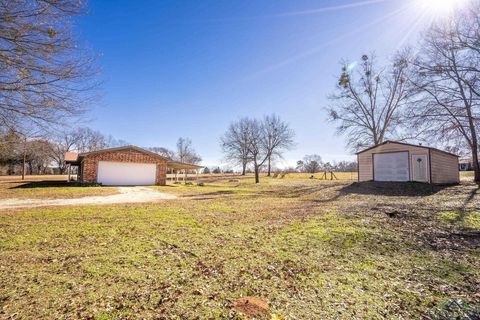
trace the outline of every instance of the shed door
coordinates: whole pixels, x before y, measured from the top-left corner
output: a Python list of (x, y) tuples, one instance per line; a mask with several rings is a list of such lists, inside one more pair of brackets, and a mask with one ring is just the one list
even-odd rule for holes
[(409, 159), (408, 152), (396, 152), (392, 153), (380, 153), (374, 154), (374, 181), (397, 181), (401, 182), (405, 181), (409, 181), (409, 164), (408, 166)]
[(411, 157), (411, 161), (413, 177), (413, 181), (425, 182), (429, 182), (428, 173), (428, 158), (426, 154), (419, 154), (417, 155), (412, 155)]
[(113, 162), (103, 161), (99, 161), (98, 165), (97, 182), (103, 185), (154, 185), (156, 181), (156, 164), (144, 163)]

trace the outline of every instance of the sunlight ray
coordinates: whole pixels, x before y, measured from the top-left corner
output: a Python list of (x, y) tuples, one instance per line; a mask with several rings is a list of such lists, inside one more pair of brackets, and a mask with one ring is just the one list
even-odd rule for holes
[(394, 17), (402, 14), (407, 12), (409, 6), (404, 6), (366, 24), (358, 28), (351, 32), (342, 35), (324, 43), (305, 52), (289, 58), (274, 65), (270, 66), (255, 73), (245, 78), (245, 80), (252, 79), (257, 77), (274, 71), (280, 68), (295, 62), (312, 55), (317, 53), (329, 46), (337, 42), (357, 34), (373, 26), (393, 18)]
[(330, 11), (338, 11), (340, 10), (356, 8), (384, 2), (388, 0), (368, 0), (366, 1), (358, 2), (341, 5), (332, 6), (315, 9), (301, 11), (280, 13), (272, 15), (266, 17), (286, 17), (293, 16), (308, 15), (317, 14)]
[(366, 0), (364, 1), (340, 5), (331, 6), (308, 10), (291, 12), (286, 12), (267, 15), (263, 15), (246, 17), (226, 18), (212, 19), (197, 21), (191, 21), (197, 23), (204, 23), (227, 22), (236, 22), (256, 20), (282, 18), (299, 16), (319, 14), (326, 12), (337, 11), (352, 9), (386, 2), (392, 0)]
[[(424, 10), (419, 16), (414, 19), (413, 23), (408, 25), (405, 29), (404, 35), (403, 36), (395, 47), (393, 51), (396, 51), (402, 48), (408, 41), (414, 32), (423, 24), (424, 24), (426, 19), (428, 19), (428, 14)], [(429, 18), (430, 22), (433, 19)]]

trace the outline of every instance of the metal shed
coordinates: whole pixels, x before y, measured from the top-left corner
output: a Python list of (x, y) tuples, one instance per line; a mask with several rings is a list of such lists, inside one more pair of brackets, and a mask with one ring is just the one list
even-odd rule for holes
[(357, 153), (358, 169), (358, 181), (393, 181), (402, 182), (413, 181), (436, 184), (450, 184), (459, 183), (459, 171), (458, 167), (459, 159), (457, 155), (445, 151), (430, 147), (399, 142), (391, 141), (387, 141), (380, 144), (361, 151)]

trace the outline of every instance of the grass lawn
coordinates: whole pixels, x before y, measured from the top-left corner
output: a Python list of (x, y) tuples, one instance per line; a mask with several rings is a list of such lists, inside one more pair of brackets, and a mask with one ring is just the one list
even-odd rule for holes
[(480, 303), (480, 202), (477, 186), (471, 183), (448, 187), (413, 184), (357, 184), (350, 181), (329, 181), (287, 176), (283, 179), (263, 178), (260, 185), (255, 185), (252, 178), (227, 177), (206, 179), (204, 186), (180, 185), (152, 188), (179, 195), (179, 199), (147, 204), (24, 209), (0, 212), (0, 318), (43, 319), (248, 319), (233, 309), (236, 298), (254, 296), (269, 301), (267, 319), (305, 319), (367, 319), (400, 318), (417, 319), (445, 312), (442, 303), (461, 299), (468, 305), (464, 309), (475, 309)]
[(67, 177), (63, 175), (39, 176), (28, 176), (28, 174), (23, 182), (19, 176), (0, 176), (0, 199), (14, 198), (21, 199), (54, 199), (77, 198), (89, 196), (93, 196), (110, 195), (118, 193), (116, 187), (82, 187), (73, 183), (67, 183)]

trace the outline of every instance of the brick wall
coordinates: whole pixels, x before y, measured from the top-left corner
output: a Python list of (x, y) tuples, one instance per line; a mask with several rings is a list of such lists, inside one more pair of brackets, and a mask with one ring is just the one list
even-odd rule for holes
[(166, 181), (167, 161), (145, 153), (139, 152), (135, 150), (122, 150), (120, 151), (115, 151), (92, 154), (85, 157), (82, 162), (82, 182), (91, 183), (95, 183), (97, 180), (98, 161), (130, 162), (137, 163), (157, 163), (156, 172), (156, 185), (165, 185)]

